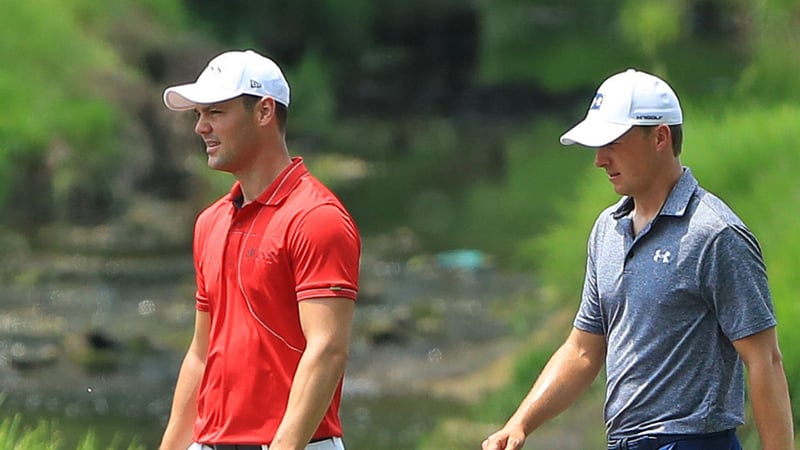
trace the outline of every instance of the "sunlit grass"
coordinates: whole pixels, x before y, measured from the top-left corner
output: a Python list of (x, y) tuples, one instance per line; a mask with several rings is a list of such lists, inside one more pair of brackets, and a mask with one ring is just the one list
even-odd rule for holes
[[(36, 425), (32, 427), (24, 425), (22, 416), (16, 415), (0, 421), (0, 448), (11, 450), (71, 450), (66, 445), (65, 440), (56, 422), (50, 421), (41, 421)], [(89, 430), (78, 443), (74, 450), (142, 450), (146, 448), (135, 441), (124, 445), (119, 438), (113, 438), (111, 443), (100, 442), (94, 432)]]

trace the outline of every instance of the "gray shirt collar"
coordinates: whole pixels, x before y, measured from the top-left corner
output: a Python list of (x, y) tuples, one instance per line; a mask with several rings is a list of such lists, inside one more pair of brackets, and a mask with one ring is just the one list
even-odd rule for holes
[[(663, 216), (683, 216), (689, 204), (690, 199), (697, 189), (698, 183), (691, 171), (688, 167), (684, 167), (683, 174), (671, 191), (666, 200), (659, 214)], [(634, 202), (633, 198), (629, 196), (625, 196), (618, 202), (618, 206), (613, 210), (611, 214), (614, 219), (618, 220), (628, 215), (634, 209)]]

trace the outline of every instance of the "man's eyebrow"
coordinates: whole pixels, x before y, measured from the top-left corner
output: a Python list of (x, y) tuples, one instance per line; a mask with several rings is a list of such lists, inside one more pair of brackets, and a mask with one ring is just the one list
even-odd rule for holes
[(616, 145), (621, 143), (625, 141), (625, 140), (629, 138), (629, 137), (627, 132), (621, 135), (608, 144), (606, 145), (612, 145), (612, 144)]
[(216, 103), (211, 103), (213, 104), (198, 104), (194, 107), (195, 111), (207, 111), (211, 109), (216, 108), (220, 105)]

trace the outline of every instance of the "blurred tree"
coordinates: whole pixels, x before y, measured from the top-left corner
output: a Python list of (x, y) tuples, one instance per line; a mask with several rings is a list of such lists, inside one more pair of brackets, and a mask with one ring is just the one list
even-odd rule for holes
[[(0, 41), (0, 59), (6, 62), (0, 75), (0, 94), (4, 98), (5, 106), (0, 113), (0, 202), (6, 222), (39, 223), (70, 209), (73, 188), (90, 194), (90, 198), (102, 198), (109, 189), (96, 169), (104, 170), (114, 157), (112, 138), (116, 126), (115, 115), (112, 107), (92, 93), (92, 74), (102, 73), (115, 63), (113, 53), (100, 41), (87, 34), (84, 25), (91, 29), (92, 17), (76, 3), (53, 0), (34, 0), (27, 2), (12, 2), (6, 5), (0, 19), (3, 32)], [(69, 211), (102, 216), (107, 213), (107, 201), (93, 202), (90, 208)], [(11, 194), (18, 201), (35, 194), (32, 208), (20, 207), (19, 202), (9, 203)], [(64, 175), (59, 182), (52, 181), (57, 170)]]
[(681, 23), (685, 23), (686, 7), (687, 2), (678, 0), (669, 2), (658, 0), (626, 0), (623, 5), (620, 15), (621, 36), (635, 49), (639, 49), (656, 72), (666, 75), (666, 62), (661, 59), (661, 52), (667, 46), (672, 45), (680, 38), (681, 28)]

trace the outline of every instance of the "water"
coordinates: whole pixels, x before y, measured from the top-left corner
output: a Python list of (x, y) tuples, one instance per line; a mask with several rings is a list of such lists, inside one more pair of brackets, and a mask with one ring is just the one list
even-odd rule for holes
[[(175, 378), (191, 335), (194, 317), (193, 278), (190, 255), (137, 260), (71, 259), (52, 263), (61, 270), (49, 269), (33, 283), (10, 282), (0, 288), (0, 389), (7, 397), (0, 405), (0, 418), (21, 413), (30, 426), (41, 420), (54, 421), (60, 430), (61, 448), (73, 449), (89, 430), (96, 434), (101, 448), (116, 438), (118, 443), (130, 443), (134, 438), (148, 448), (156, 448), (169, 413)], [(371, 450), (413, 448), (420, 436), (435, 426), (439, 418), (467, 407), (462, 401), (432, 396), (424, 390), (424, 380), (441, 379), (477, 368), (484, 356), (475, 348), (504, 336), (507, 328), (487, 312), (492, 297), (528, 287), (528, 277), (506, 276), (488, 271), (439, 271), (430, 266), (410, 270), (408, 264), (365, 257), (362, 269), (363, 298), (358, 305), (341, 413), (348, 450)], [(91, 333), (115, 346), (117, 358), (91, 371), (76, 363)], [(384, 334), (374, 332), (375, 323), (391, 325)], [(20, 368), (26, 361), (32, 367)]]

